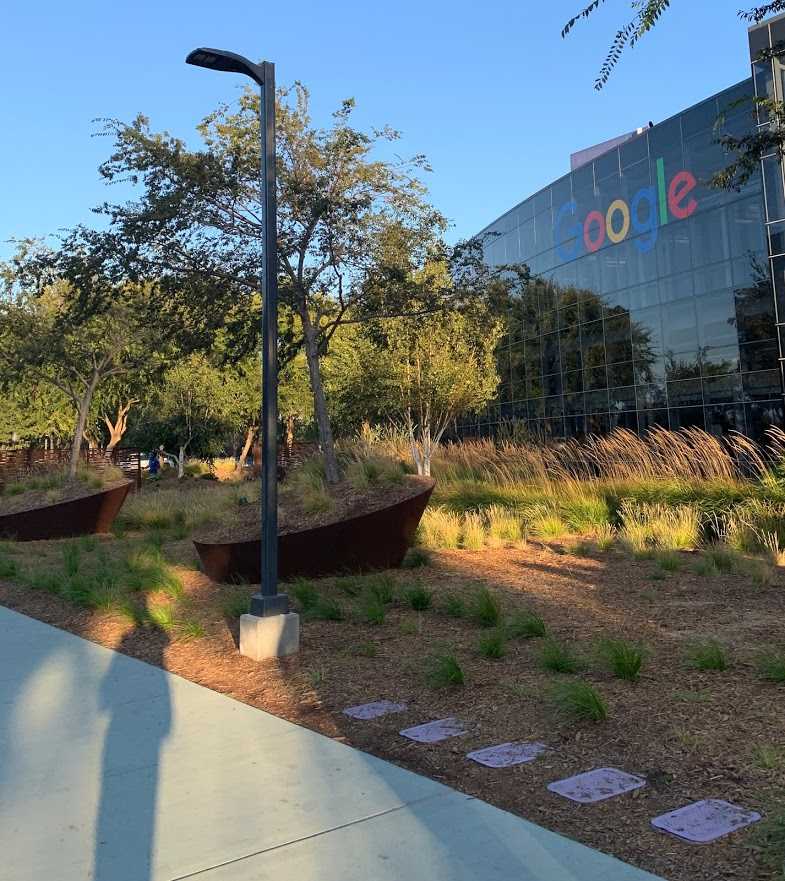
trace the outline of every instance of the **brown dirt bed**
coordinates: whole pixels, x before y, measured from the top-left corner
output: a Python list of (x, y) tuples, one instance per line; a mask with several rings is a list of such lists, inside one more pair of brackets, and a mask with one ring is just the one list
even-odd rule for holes
[[(352, 616), (341, 622), (305, 621), (300, 655), (292, 659), (257, 664), (237, 654), (237, 623), (224, 620), (220, 600), (239, 588), (215, 585), (196, 571), (181, 569), (190, 610), (206, 627), (205, 638), (177, 641), (103, 613), (83, 612), (48, 594), (0, 584), (0, 603), (100, 643), (162, 666), (179, 675), (424, 774), (673, 881), (773, 878), (756, 860), (748, 830), (703, 847), (680, 842), (650, 828), (651, 818), (701, 798), (717, 797), (764, 812), (783, 795), (785, 779), (782, 768), (765, 770), (755, 762), (754, 747), (769, 744), (785, 752), (785, 689), (759, 679), (754, 666), (755, 653), (764, 645), (785, 646), (785, 579), (780, 573), (772, 584), (762, 587), (739, 575), (700, 577), (685, 569), (659, 580), (654, 562), (633, 561), (617, 552), (579, 558), (532, 545), (525, 548), (435, 553), (430, 567), (393, 573), (401, 583), (420, 578), (434, 590), (436, 606), (445, 592), (469, 594), (480, 582), (498, 590), (508, 613), (523, 607), (539, 612), (553, 635), (585, 653), (590, 663), (584, 675), (606, 698), (611, 716), (605, 723), (569, 725), (555, 719), (543, 696), (556, 677), (538, 668), (539, 640), (509, 642), (507, 657), (492, 662), (474, 651), (481, 630), (469, 622), (448, 618), (437, 610), (415, 613), (399, 601), (389, 608), (384, 625), (371, 627)], [(548, 782), (604, 765), (647, 776), (648, 787), (596, 805), (577, 805), (547, 791)], [(612, 678), (591, 655), (596, 638), (608, 635), (646, 641), (651, 653), (637, 686)], [(542, 740), (554, 749), (531, 764), (491, 771), (464, 759), (468, 750), (516, 739)], [(469, 734), (427, 747), (398, 737), (398, 729), (454, 714), (468, 722)], [(429, 652), (449, 650), (459, 658), (468, 678), (465, 688), (437, 691), (424, 684), (423, 671)], [(726, 643), (734, 663), (727, 672), (698, 672), (684, 662), (684, 651), (692, 639), (714, 637)], [(381, 698), (408, 702), (408, 711), (369, 722), (350, 721), (340, 713), (347, 706)], [(167, 556), (190, 564), (193, 552), (186, 540), (167, 546)], [(354, 601), (327, 579), (318, 586), (351, 610)]]
[[(420, 492), (430, 483), (429, 479), (403, 474), (400, 481), (375, 485), (359, 489), (344, 481), (337, 485), (324, 487), (333, 503), (327, 511), (305, 511), (296, 491), (291, 489), (283, 489), (279, 494), (278, 525), (280, 535), (338, 522), (393, 505)], [(192, 536), (196, 541), (211, 542), (245, 541), (259, 538), (261, 525), (259, 500), (255, 499), (237, 509), (232, 523), (207, 525)]]

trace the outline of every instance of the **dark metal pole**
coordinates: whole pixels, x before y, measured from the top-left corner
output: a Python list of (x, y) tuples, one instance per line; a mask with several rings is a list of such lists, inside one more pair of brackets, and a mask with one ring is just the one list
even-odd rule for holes
[(261, 577), (260, 592), (252, 596), (250, 613), (259, 616), (267, 616), (289, 612), (288, 595), (278, 593), (277, 458), (277, 254), (276, 160), (275, 155), (275, 76), (273, 63), (263, 62), (261, 66), (263, 73), (260, 114), (261, 142), (261, 183), (264, 223), (264, 239), (262, 273), (263, 301), (262, 334), (261, 493)]

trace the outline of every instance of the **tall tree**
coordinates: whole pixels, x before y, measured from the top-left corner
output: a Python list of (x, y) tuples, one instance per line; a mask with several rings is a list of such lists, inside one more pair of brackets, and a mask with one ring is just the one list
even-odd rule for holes
[(51, 385), (60, 390), (73, 404), (75, 412), (69, 473), (75, 476), (88, 417), (96, 390), (110, 379), (131, 373), (152, 358), (158, 358), (163, 346), (155, 324), (148, 321), (145, 313), (150, 291), (146, 285), (134, 282), (119, 283), (104, 275), (90, 246), (80, 233), (68, 237), (57, 251), (27, 247), (18, 255), (11, 279), (0, 302), (0, 374)]
[[(319, 358), (347, 314), (359, 314), (368, 306), (366, 279), (378, 269), (380, 242), (391, 227), (406, 233), (409, 247), (423, 253), (434, 246), (444, 228), (444, 219), (428, 205), (418, 174), (428, 167), (422, 155), (404, 161), (374, 158), (375, 148), (398, 139), (398, 133), (388, 128), (364, 132), (352, 125), (353, 100), (344, 101), (328, 129), (314, 127), (309, 114), (308, 91), (300, 84), (278, 94), (276, 119), (277, 131), (279, 289), (282, 301), (298, 319), (298, 331), (283, 337), (290, 353), (303, 346), (308, 369), (315, 417), (329, 482), (337, 482), (339, 472)], [(258, 346), (258, 280), (262, 242), (259, 179), (259, 96), (248, 89), (235, 107), (223, 106), (207, 117), (200, 127), (204, 148), (194, 151), (168, 133), (151, 133), (147, 119), (140, 116), (130, 125), (114, 120), (106, 123), (106, 133), (114, 137), (114, 151), (101, 170), (107, 181), (129, 178), (140, 186), (139, 199), (129, 204), (104, 206), (117, 233), (132, 243), (135, 261), (156, 272), (162, 286), (185, 290), (199, 303), (203, 327), (227, 326), (229, 337), (242, 356)]]

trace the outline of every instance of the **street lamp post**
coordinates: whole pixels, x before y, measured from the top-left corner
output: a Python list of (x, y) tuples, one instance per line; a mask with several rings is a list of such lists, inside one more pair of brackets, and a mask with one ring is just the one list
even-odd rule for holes
[(186, 63), (210, 69), (245, 74), (260, 86), (261, 94), (260, 122), (261, 136), (261, 186), (263, 206), (264, 236), (262, 275), (263, 300), (261, 445), (262, 449), (261, 482), (261, 590), (251, 598), (250, 615), (262, 618), (287, 614), (289, 610), (288, 596), (278, 592), (277, 568), (278, 548), (277, 505), (277, 221), (275, 143), (275, 79), (274, 64), (269, 62), (257, 64), (238, 54), (222, 50), (200, 48), (192, 51), (186, 58)]

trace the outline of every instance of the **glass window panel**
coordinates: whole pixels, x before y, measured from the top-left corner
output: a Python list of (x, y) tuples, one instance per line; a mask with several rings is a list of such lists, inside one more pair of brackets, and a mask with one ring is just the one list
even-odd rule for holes
[(526, 382), (526, 397), (530, 399), (542, 397), (544, 393), (543, 378), (540, 376), (535, 376), (527, 375)]
[(631, 385), (626, 387), (616, 388), (609, 389), (609, 408), (610, 412), (618, 412), (624, 410), (634, 410), (636, 407), (636, 396), (635, 387)]
[(626, 169), (639, 163), (643, 163), (648, 167), (648, 140), (646, 132), (631, 139), (623, 144), (619, 147), (620, 159), (621, 168)]
[(607, 388), (607, 376), (605, 367), (603, 366), (584, 370), (584, 387), (587, 391), (596, 389)]
[(657, 125), (648, 131), (649, 145), (649, 153), (652, 158), (664, 157), (666, 166), (666, 177), (669, 178), (673, 172), (683, 169), (681, 122), (681, 118), (677, 116)]
[(695, 305), (694, 300), (690, 299), (673, 303), (662, 310), (663, 328), (663, 344), (665, 352), (679, 353), (696, 350), (698, 346), (698, 338)]
[(767, 246), (765, 236), (765, 221), (762, 203), (758, 196), (752, 198), (734, 202), (724, 208), (723, 212), (727, 214), (729, 236), (731, 252), (734, 256), (740, 256), (747, 255), (750, 251), (763, 252)]
[(733, 406), (713, 406), (705, 408), (706, 430), (715, 435), (720, 436), (726, 435), (733, 431), (743, 433), (745, 429), (744, 407), (740, 404)]
[(583, 393), (572, 393), (564, 396), (565, 413), (568, 415), (576, 415), (585, 413), (585, 397)]
[(647, 309), (632, 310), (630, 314), (631, 324), (631, 334), (633, 354), (633, 360), (641, 362), (653, 362), (662, 354), (663, 346), (661, 311), (660, 306)]
[(579, 371), (582, 367), (582, 354), (580, 346), (579, 334), (577, 328), (571, 328), (560, 332), (560, 349), (562, 370), (569, 371)]
[(561, 395), (562, 391), (562, 377), (561, 372), (544, 376), (543, 381), (544, 394), (547, 396)]
[(605, 343), (606, 355), (608, 363), (613, 363), (623, 361), (630, 361), (632, 357), (632, 346), (629, 314), (611, 319), (605, 321)]
[(679, 353), (668, 353), (665, 360), (666, 366), (666, 378), (669, 380), (682, 380), (697, 377), (701, 375), (701, 366), (700, 351), (696, 350)]
[(638, 420), (637, 413), (632, 410), (624, 410), (622, 411), (611, 411), (609, 415), (609, 429), (622, 428), (637, 434), (638, 428)]
[(685, 406), (699, 404), (703, 404), (702, 386), (700, 380), (694, 379), (677, 381), (667, 383), (667, 388), (668, 400), (671, 407)]
[(665, 276), (686, 271), (691, 268), (692, 262), (690, 236), (691, 226), (688, 220), (681, 222), (672, 222), (659, 229), (657, 245), (655, 249), (657, 256), (657, 265), (660, 276)]
[(528, 415), (529, 419), (538, 419), (544, 417), (544, 398), (540, 397), (541, 398), (530, 399), (528, 402)]
[(783, 409), (781, 401), (769, 401), (745, 404), (745, 418), (747, 433), (754, 439), (760, 441), (765, 439), (765, 432), (772, 427), (783, 427)]
[(629, 291), (629, 301), (631, 310), (644, 309), (651, 306), (659, 305), (659, 289), (657, 283), (655, 282), (632, 287)]
[(693, 272), (686, 272), (661, 279), (659, 283), (659, 291), (661, 302), (664, 304), (679, 300), (692, 297), (694, 293), (694, 285)]
[(547, 417), (559, 417), (563, 416), (564, 411), (562, 398), (559, 394), (558, 396), (548, 397), (545, 400), (545, 412)]
[(772, 256), (785, 253), (785, 220), (771, 224), (768, 228), (770, 247), (770, 253)]
[(768, 341), (756, 343), (746, 344), (740, 347), (740, 369), (744, 372), (763, 370), (770, 368), (772, 364), (776, 363), (779, 356), (779, 347), (776, 339)]
[(570, 393), (579, 392), (583, 390), (583, 372), (580, 370), (574, 370), (564, 373), (564, 393)]
[(636, 396), (638, 409), (650, 409), (666, 406), (667, 402), (666, 390), (664, 384), (654, 384), (640, 385), (636, 386)]
[(663, 427), (667, 428), (669, 426), (668, 411), (665, 409), (659, 409), (657, 410), (642, 411), (638, 413), (639, 432), (643, 432), (655, 427)]
[(673, 408), (669, 410), (669, 418), (671, 430), (677, 430), (682, 428), (695, 427), (705, 429), (705, 417), (703, 407), (687, 407), (685, 408)]
[(586, 413), (608, 412), (608, 393), (607, 389), (603, 389), (586, 393)]
[(693, 266), (700, 266), (715, 263), (728, 259), (731, 255), (731, 250), (728, 234), (729, 219), (727, 215), (728, 207), (723, 208), (704, 213), (699, 212), (687, 221), (690, 228), (690, 235), (693, 245), (691, 252)]
[(737, 340), (736, 319), (736, 310), (734, 296), (732, 290), (723, 290), (715, 293), (703, 296), (696, 300), (699, 335), (699, 344), (703, 347), (720, 347), (734, 344)]
[(569, 438), (579, 439), (584, 437), (586, 430), (585, 418), (581, 416), (569, 417), (565, 419), (565, 436)]
[(737, 373), (728, 375), (703, 379), (704, 400), (706, 404), (713, 404), (728, 403), (743, 400), (742, 393), (741, 376)]
[(742, 375), (743, 386), (746, 400), (762, 400), (774, 398), (782, 394), (782, 384), (780, 370), (766, 370)]
[(739, 370), (739, 346), (735, 344), (731, 346), (704, 349), (702, 353), (701, 364), (703, 376), (709, 376), (734, 372)]
[(587, 433), (598, 435), (607, 433), (609, 431), (610, 427), (609, 419), (607, 413), (597, 413), (586, 416), (586, 425)]
[(581, 325), (581, 341), (583, 356), (584, 367), (588, 368), (597, 366), (605, 363), (605, 353), (603, 329), (603, 321), (597, 321)]
[(714, 265), (706, 266), (693, 270), (693, 276), (694, 292), (696, 296), (725, 288), (732, 289), (732, 265), (728, 260)]
[(744, 288), (737, 288), (735, 292), (735, 315), (739, 341), (745, 343), (773, 338), (776, 334), (774, 301), (767, 269), (765, 276), (760, 277), (757, 284)]
[(535, 226), (536, 248), (537, 252), (543, 252), (553, 247), (553, 225), (551, 212), (549, 208), (548, 210), (541, 212), (535, 216)]
[(543, 336), (543, 357), (542, 361), (544, 374), (549, 374), (558, 372), (560, 368), (560, 359), (558, 333), (551, 333)]
[(634, 382), (633, 362), (629, 361), (627, 362), (614, 364), (608, 366), (607, 374), (608, 376), (608, 383), (610, 387), (632, 385)]
[(581, 296), (580, 303), (580, 322), (587, 323), (601, 319), (603, 315), (603, 310), (602, 299), (597, 295), (590, 292), (586, 292)]
[(685, 141), (691, 138), (695, 133), (713, 129), (718, 117), (718, 111), (716, 98), (711, 98), (691, 108), (687, 111), (681, 114), (682, 131)]
[(785, 192), (783, 191), (782, 172), (779, 158), (776, 155), (764, 158), (762, 162), (766, 197), (767, 216), (769, 221), (785, 219)]
[(614, 147), (594, 160), (594, 171), (595, 177), (599, 182), (614, 175), (618, 178), (620, 163), (618, 147)]

